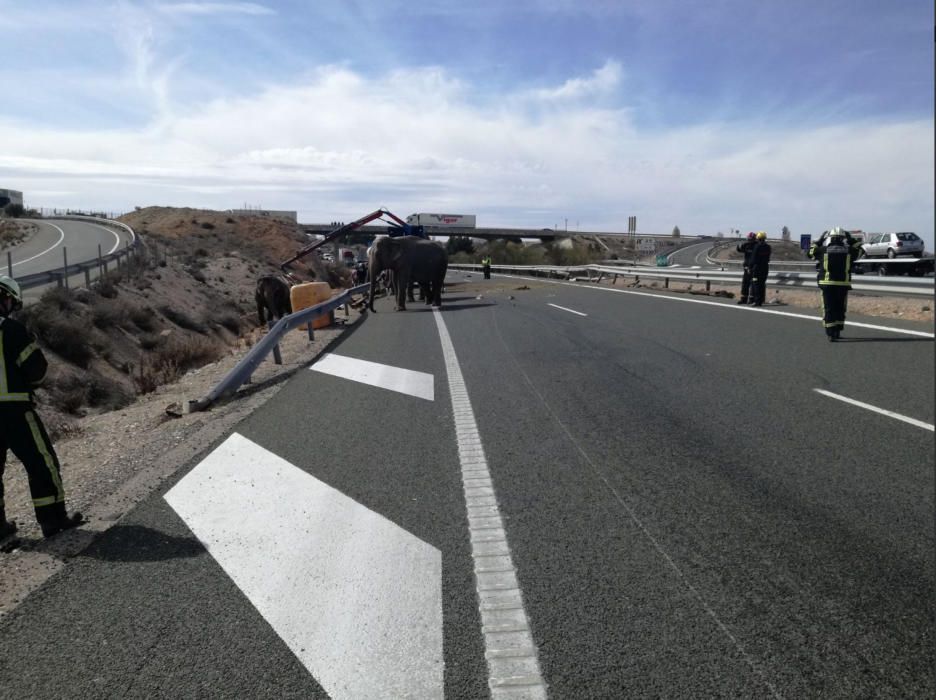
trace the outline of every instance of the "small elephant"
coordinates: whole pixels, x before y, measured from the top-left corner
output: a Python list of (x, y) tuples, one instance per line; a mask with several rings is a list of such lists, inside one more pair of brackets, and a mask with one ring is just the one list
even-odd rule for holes
[(265, 309), (270, 320), (276, 320), (291, 313), (290, 286), (282, 277), (271, 275), (260, 277), (257, 281), (255, 293), (255, 298), (259, 320), (262, 325), (266, 322), (264, 311)]
[[(448, 254), (442, 245), (417, 236), (379, 237), (369, 249), (369, 268), (373, 280), (385, 270), (392, 270), (396, 300), (395, 310), (406, 310), (407, 293), (412, 282), (418, 282), (426, 291), (426, 301), (434, 306), (441, 307), (441, 294), (448, 263)], [(373, 311), (375, 285), (372, 284), (369, 296), (369, 308)]]

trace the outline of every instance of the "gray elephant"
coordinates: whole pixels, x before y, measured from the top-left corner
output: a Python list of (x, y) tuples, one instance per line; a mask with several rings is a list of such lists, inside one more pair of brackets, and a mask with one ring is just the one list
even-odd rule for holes
[[(368, 254), (371, 279), (376, 279), (384, 269), (392, 270), (396, 303), (395, 310), (405, 310), (408, 290), (411, 282), (418, 282), (421, 288), (427, 289), (426, 303), (441, 307), (441, 294), (448, 263), (448, 255), (443, 245), (415, 236), (379, 237), (371, 247)], [(373, 311), (375, 286), (371, 284), (368, 307)]]

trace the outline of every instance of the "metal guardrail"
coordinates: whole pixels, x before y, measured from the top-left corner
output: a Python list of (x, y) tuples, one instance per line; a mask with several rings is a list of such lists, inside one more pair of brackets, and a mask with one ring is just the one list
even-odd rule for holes
[(352, 294), (368, 293), (370, 286), (369, 282), (350, 289), (322, 303), (287, 315), (278, 320), (267, 333), (203, 399), (189, 401), (189, 411), (204, 411), (217, 401), (233, 394), (242, 385), (248, 381), (258, 366), (270, 353), (275, 351), (281, 338), (288, 332), (305, 324), (309, 324), (309, 340), (313, 338), (312, 321), (340, 307), (350, 303)]
[(91, 271), (96, 269), (105, 274), (109, 263), (114, 262), (119, 266), (121, 258), (131, 254), (140, 245), (140, 240), (131, 227), (121, 222), (93, 217), (70, 215), (54, 217), (60, 220), (72, 220), (113, 226), (124, 229), (130, 234), (131, 242), (123, 248), (107, 255), (100, 256), (92, 260), (68, 264), (64, 259), (62, 267), (52, 270), (15, 277), (21, 288), (26, 289), (38, 287), (55, 282), (59, 287), (66, 285), (69, 277), (84, 272), (87, 287), (91, 284)]
[[(592, 273), (597, 273), (599, 279), (604, 276), (618, 276), (639, 278), (663, 279), (666, 287), (670, 280), (706, 282), (706, 290), (710, 289), (712, 283), (728, 285), (741, 285), (741, 272), (722, 270), (694, 270), (681, 268), (613, 267), (597, 265), (563, 266), (516, 266), (492, 265), (492, 271), (508, 272), (569, 279), (573, 273), (586, 273), (591, 280)], [(852, 289), (861, 292), (918, 296), (932, 296), (936, 290), (934, 278), (878, 278), (857, 280), (852, 278)], [(783, 287), (817, 287), (816, 273), (778, 271), (769, 273), (767, 280), (768, 286)], [(450, 264), (449, 269), (464, 269), (480, 271), (482, 266), (474, 264)]]

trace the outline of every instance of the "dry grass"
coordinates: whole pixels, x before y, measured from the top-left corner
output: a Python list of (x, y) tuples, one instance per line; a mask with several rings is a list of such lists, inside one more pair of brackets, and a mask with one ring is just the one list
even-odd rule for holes
[(178, 339), (157, 345), (154, 351), (143, 356), (141, 360), (138, 373), (134, 377), (134, 382), (140, 394), (150, 393), (162, 385), (174, 382), (189, 370), (216, 361), (222, 357), (225, 351), (221, 345), (206, 338), (191, 337), (184, 339)]

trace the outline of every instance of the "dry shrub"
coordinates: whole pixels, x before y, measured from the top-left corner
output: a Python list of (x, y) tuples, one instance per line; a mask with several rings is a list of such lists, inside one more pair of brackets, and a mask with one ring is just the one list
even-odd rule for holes
[(54, 289), (53, 292), (44, 294), (38, 303), (24, 310), (22, 317), (23, 321), (32, 333), (36, 335), (44, 345), (65, 359), (83, 368), (87, 368), (94, 354), (93, 345), (93, 332), (89, 325), (77, 316), (77, 308), (70, 295)]
[(152, 350), (163, 344), (165, 340), (163, 336), (157, 333), (144, 333), (138, 339), (143, 350)]
[(92, 322), (97, 328), (104, 329), (115, 327), (126, 327), (131, 322), (131, 316), (132, 306), (124, 300), (101, 298), (91, 307)]
[(176, 325), (184, 329), (194, 331), (203, 334), (207, 333), (208, 329), (202, 320), (194, 319), (185, 312), (164, 304), (159, 310), (166, 318)]
[(232, 333), (236, 335), (240, 333), (240, 320), (239, 316), (233, 313), (223, 313), (217, 320), (218, 323)]
[(153, 332), (158, 328), (158, 324), (155, 313), (151, 307), (144, 307), (134, 306), (130, 311), (130, 320), (141, 330), (147, 332)]
[(116, 410), (132, 403), (134, 397), (132, 391), (113, 380), (91, 371), (80, 375), (69, 374), (47, 387), (50, 402), (56, 409), (69, 414), (77, 414), (83, 406), (87, 406), (109, 410)]
[(221, 346), (205, 338), (191, 337), (187, 338), (171, 340), (157, 350), (142, 357), (138, 374), (133, 379), (140, 394), (150, 393), (160, 386), (174, 381), (181, 377), (187, 370), (203, 366), (221, 358), (224, 352)]

